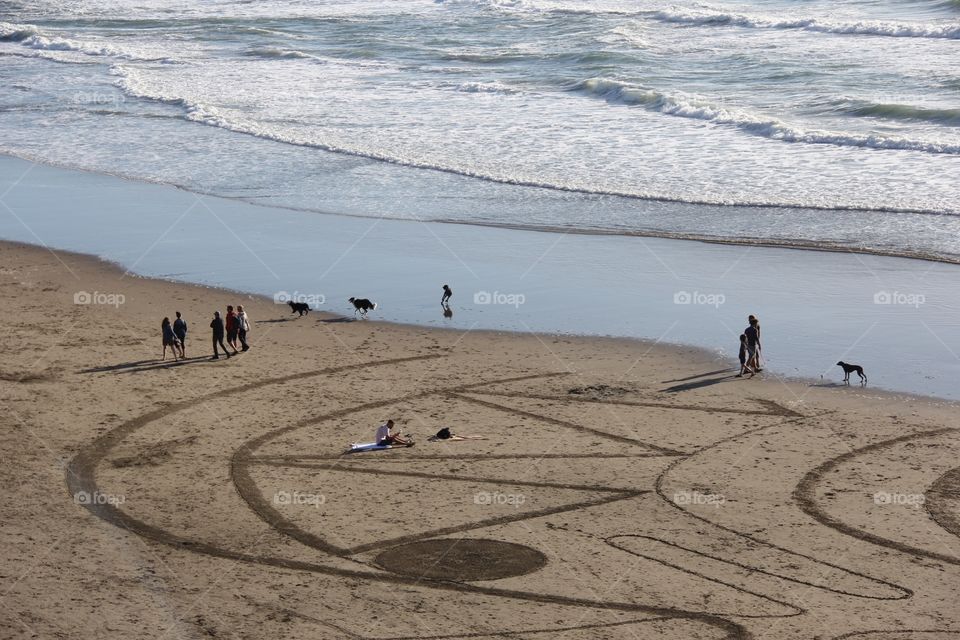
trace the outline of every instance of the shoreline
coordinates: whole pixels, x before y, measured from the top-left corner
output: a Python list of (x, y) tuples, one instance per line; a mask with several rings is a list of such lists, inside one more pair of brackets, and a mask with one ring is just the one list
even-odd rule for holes
[[(305, 214), (98, 174), (31, 165), (17, 159), (23, 179), (7, 186), (12, 216), (0, 219), (0, 238), (93, 255), (143, 275), (266, 295), (309, 293), (327, 310), (346, 309), (348, 296), (366, 297), (379, 302), (376, 319), (417, 326), (643, 339), (704, 349), (720, 357), (737, 350), (736, 326), (753, 312), (766, 328), (767, 367), (771, 374), (810, 381), (837, 379), (837, 359), (865, 364), (873, 387), (925, 397), (960, 400), (953, 378), (960, 373), (960, 364), (948, 356), (960, 350), (952, 318), (959, 312), (960, 287), (952, 264), (832, 252), (814, 252), (669, 239), (570, 233), (549, 233), (475, 225)], [(432, 290), (445, 280), (455, 288), (455, 317), (439, 319)], [(877, 296), (914, 296), (922, 305), (877, 305)], [(490, 296), (517, 297), (517, 304), (500, 304)]]
[[(542, 225), (474, 220), (460, 220), (440, 218), (416, 219), (420, 222), (557, 234), (574, 234), (590, 236), (655, 238), (743, 247), (756, 247), (899, 258), (960, 266), (960, 257), (901, 249), (863, 248), (838, 242), (701, 235), (693, 233), (637, 229), (617, 229), (598, 227), (577, 227), (557, 225)], [(209, 192), (176, 183), (56, 162), (3, 151), (0, 157), (10, 158), (48, 167), (114, 178), (134, 183), (174, 188), (186, 193), (233, 201), (253, 206), (318, 215), (335, 216), (365, 220), (385, 219), (410, 222), (411, 218), (398, 215), (389, 217), (350, 213), (280, 204), (263, 204), (254, 199)], [(597, 193), (521, 184), (516, 184), (534, 189), (567, 191), (588, 196), (626, 198), (655, 202), (729, 208), (765, 210), (769, 209), (908, 214), (955, 217), (958, 213), (908, 209), (892, 209), (760, 204), (718, 203)]]
[[(647, 352), (656, 349), (685, 360), (692, 358), (696, 364), (726, 367), (722, 371), (732, 374), (738, 370), (737, 363), (714, 350), (696, 345), (664, 342), (639, 337), (594, 335), (574, 333), (552, 333), (517, 330), (475, 328), (467, 330), (471, 334), (492, 339), (507, 337), (519, 338), (530, 337), (540, 340), (560, 338), (587, 343), (595, 341), (614, 346), (621, 346), (633, 352), (644, 348)], [(199, 288), (219, 297), (230, 295), (268, 305), (273, 305), (282, 313), (286, 308), (266, 295), (246, 290), (198, 283), (172, 278), (149, 276), (129, 271), (120, 263), (91, 254), (51, 248), (25, 242), (0, 240), (0, 253), (5, 249), (16, 249), (70, 256), (75, 260), (84, 261), (105, 273), (136, 278), (143, 281)], [(849, 387), (839, 384), (823, 384), (823, 380), (801, 376), (780, 375), (766, 371), (752, 379), (743, 378), (745, 384), (756, 382), (777, 382), (790, 386), (830, 389), (848, 389), (877, 396), (881, 400), (925, 403), (929, 406), (960, 409), (960, 400), (880, 388), (861, 387), (853, 382)], [(361, 321), (371, 325), (413, 331), (428, 331), (450, 336), (463, 335), (464, 331), (455, 327), (431, 326), (409, 322), (370, 319)], [(350, 314), (312, 308), (310, 316), (316, 315), (324, 322), (356, 322)], [(290, 313), (287, 319), (297, 319)]]

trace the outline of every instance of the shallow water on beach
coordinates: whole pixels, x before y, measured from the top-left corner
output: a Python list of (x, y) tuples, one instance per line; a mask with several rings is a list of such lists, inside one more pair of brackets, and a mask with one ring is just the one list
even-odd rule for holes
[[(347, 297), (368, 297), (378, 303), (375, 319), (470, 331), (479, 329), (642, 338), (706, 348), (734, 365), (739, 336), (750, 313), (761, 317), (767, 369), (774, 374), (811, 379), (814, 384), (840, 385), (839, 359), (865, 366), (870, 387), (960, 400), (960, 276), (960, 266), (910, 259), (772, 248), (731, 246), (655, 238), (548, 233), (386, 219), (376, 220), (273, 209), (103, 175), (52, 168), (0, 156), (0, 192), (8, 208), (0, 218), (0, 238), (89, 253), (114, 261), (136, 274), (230, 288), (274, 297), (279, 302), (275, 318), (288, 317), (287, 299), (303, 300), (319, 310), (351, 316)], [(452, 317), (445, 317), (439, 302), (444, 281), (453, 287)], [(104, 294), (77, 282), (75, 290), (61, 292), (67, 299), (80, 292)], [(325, 329), (311, 315), (302, 321), (319, 332)], [(557, 360), (558, 370), (589, 365)], [(665, 370), (657, 384), (676, 378)]]
[(666, 0), (465, 0), (186, 2), (10, 0), (0, 6), (0, 151), (47, 162), (160, 182), (262, 204), (365, 216), (728, 239), (744, 242), (848, 247), (876, 252), (960, 259), (960, 8), (953, 2), (730, 0), (676, 4)]

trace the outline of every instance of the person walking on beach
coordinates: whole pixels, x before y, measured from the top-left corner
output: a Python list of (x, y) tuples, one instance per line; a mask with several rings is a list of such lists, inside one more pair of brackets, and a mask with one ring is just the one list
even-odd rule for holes
[(226, 331), (227, 343), (233, 350), (233, 354), (235, 355), (240, 352), (237, 347), (238, 327), (237, 317), (232, 305), (228, 305), (225, 321), (225, 327)]
[(227, 348), (224, 344), (224, 334), (225, 330), (223, 320), (220, 315), (219, 311), (215, 311), (213, 319), (210, 324), (212, 331), (212, 337), (214, 354), (212, 359), (219, 359), (219, 354), (217, 349), (218, 343), (228, 358), (231, 356)]
[(756, 316), (752, 315), (748, 317), (748, 321), (752, 322), (756, 329), (757, 341), (757, 354), (755, 371), (763, 371), (762, 352), (762, 344), (759, 320)]
[(759, 322), (755, 316), (750, 315), (748, 319), (749, 325), (744, 331), (747, 341), (747, 350), (748, 352), (747, 365), (753, 372), (762, 371), (759, 362), (761, 347)]
[(163, 349), (162, 360), (165, 360), (166, 351), (168, 346), (169, 346), (175, 361), (177, 360), (177, 354), (179, 342), (172, 328), (171, 323), (168, 317), (164, 317), (161, 325)]
[(740, 337), (739, 356), (740, 366), (740, 370), (736, 377), (743, 377), (744, 373), (749, 372), (752, 378), (755, 372), (747, 365), (748, 343), (747, 336), (741, 333)]
[(242, 346), (241, 350), (245, 352), (249, 350), (249, 346), (246, 340), (247, 333), (250, 329), (251, 326), (248, 314), (245, 312), (242, 305), (237, 305), (237, 324), (238, 338)]
[(452, 291), (448, 284), (443, 284), (443, 293), (441, 301), (441, 305), (448, 305), (449, 301), (452, 296)]
[(181, 355), (185, 358), (185, 342), (187, 331), (187, 322), (181, 318), (181, 312), (175, 311), (176, 319), (173, 323), (173, 332), (180, 342)]

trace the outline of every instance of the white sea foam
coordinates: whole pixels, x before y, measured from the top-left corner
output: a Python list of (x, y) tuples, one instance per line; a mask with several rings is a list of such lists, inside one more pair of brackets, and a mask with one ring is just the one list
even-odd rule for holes
[(639, 86), (603, 78), (593, 78), (578, 84), (575, 89), (628, 105), (637, 105), (668, 115), (703, 120), (723, 125), (730, 125), (749, 133), (771, 139), (794, 143), (821, 144), (889, 150), (905, 150), (941, 154), (960, 154), (960, 144), (877, 134), (870, 135), (819, 130), (807, 130), (797, 126), (793, 126), (771, 117), (754, 114), (740, 108), (718, 105), (698, 96), (682, 94), (670, 94)]
[(650, 14), (652, 18), (664, 22), (693, 25), (714, 26), (735, 26), (760, 29), (795, 29), (827, 33), (900, 37), (960, 39), (960, 23), (924, 24), (907, 22), (879, 21), (835, 22), (809, 18), (775, 19), (770, 17), (712, 11), (676, 9), (656, 11)]
[(457, 90), (462, 92), (473, 93), (514, 94), (517, 90), (497, 81), (491, 82), (467, 82), (457, 85)]
[(63, 37), (43, 32), (34, 25), (0, 22), (0, 41), (13, 42), (17, 43), (24, 47), (41, 51), (80, 53), (87, 56), (103, 56), (134, 61), (167, 62), (174, 61), (164, 56), (151, 56), (92, 40), (86, 41)]

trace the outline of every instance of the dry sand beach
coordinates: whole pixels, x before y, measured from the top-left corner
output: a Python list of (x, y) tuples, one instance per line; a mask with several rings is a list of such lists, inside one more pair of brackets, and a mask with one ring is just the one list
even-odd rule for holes
[[(633, 341), (417, 328), (313, 313), (300, 319), (271, 300), (223, 290), (139, 278), (92, 257), (0, 243), (2, 450), (3, 460), (1, 637), (32, 638), (654, 638), (786, 638), (945, 639), (960, 635), (956, 595), (960, 581), (960, 478), (957, 406), (935, 400), (774, 379), (736, 380), (732, 366), (702, 351)], [(214, 310), (241, 302), (254, 320), (250, 353), (211, 362), (208, 322)], [(347, 443), (370, 440), (378, 422), (390, 417), (418, 440), (413, 448), (343, 456)], [(185, 363), (160, 362), (160, 319), (179, 309), (190, 324)], [(487, 439), (433, 444), (425, 439), (443, 425)], [(78, 292), (97, 293), (90, 304), (75, 304)]]

